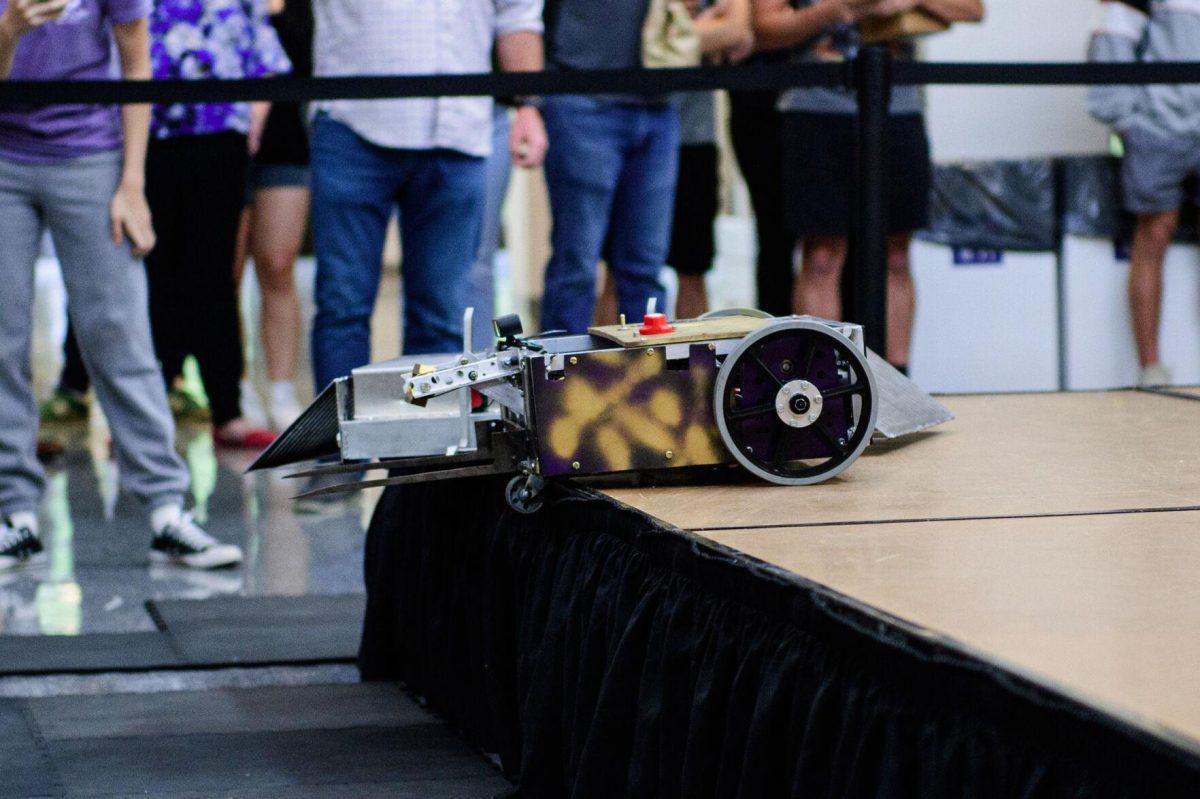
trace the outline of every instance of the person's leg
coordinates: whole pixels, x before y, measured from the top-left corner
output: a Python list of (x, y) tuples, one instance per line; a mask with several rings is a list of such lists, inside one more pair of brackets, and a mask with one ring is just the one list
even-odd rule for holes
[(812, 236), (803, 241), (803, 262), (796, 283), (794, 302), (795, 312), (835, 320), (842, 319), (841, 278), (848, 252), (848, 240), (842, 237), (826, 236)]
[(44, 473), (37, 457), (36, 446), (38, 415), (32, 383), (31, 346), (35, 264), (39, 250), (42, 225), (37, 205), (35, 168), (0, 159), (0, 260), (0, 518), (14, 514), (36, 512), (44, 486)]
[(463, 314), (468, 276), (478, 248), (486, 194), (486, 160), (447, 151), (414, 152), (405, 153), (408, 177), (400, 193), (401, 238), (404, 244), (403, 271), (404, 309), (404, 354), (452, 353), (461, 351), (463, 338)]
[(487, 160), (485, 205), (483, 214), (480, 242), (470, 274), (467, 301), (474, 309), (472, 344), (474, 349), (480, 350), (490, 345), (494, 337), (492, 326), (495, 291), (494, 261), (501, 244), (502, 232), (502, 211), (509, 184), (511, 169), (511, 158), (508, 147), (510, 124), (507, 107), (497, 104), (493, 118), (493, 136), (492, 153)]
[(776, 106), (777, 94), (769, 92), (732, 92), (730, 96), (730, 134), (738, 164), (747, 185), (754, 213), (757, 242), (756, 278), (759, 308), (774, 315), (783, 316), (790, 313), (794, 279), (794, 238), (789, 234), (785, 220), (782, 176), (783, 168), (783, 118)]
[(174, 427), (153, 349), (147, 309), (147, 272), (125, 244), (112, 244), (108, 208), (120, 174), (120, 157), (115, 153), (81, 159), (58, 166), (43, 192), (46, 216), (62, 266), (68, 294), (68, 306), (88, 372), (93, 378), (95, 392), (111, 428), (123, 485), (152, 510), (166, 506), (181, 506), (190, 481), (186, 467), (174, 449)]
[(385, 151), (362, 140), (346, 126), (318, 115), (312, 133), (312, 226), (317, 265), (315, 296), (317, 309), (312, 331), (312, 351), (315, 385), (318, 394), (331, 382), (370, 361), (370, 321), (378, 291), (384, 241), (397, 190), (396, 168)]
[(915, 289), (910, 270), (909, 247), (912, 236), (905, 234), (893, 234), (888, 241), (887, 315), (887, 361), (907, 374), (910, 346), (915, 310)]
[[(591, 323), (595, 301), (597, 266), (609, 224), (614, 194), (622, 164), (621, 148), (626, 136), (623, 109), (606, 102), (585, 97), (562, 96), (547, 98), (545, 105), (545, 116), (550, 142), (545, 171), (553, 220), (551, 240), (552, 254), (546, 269), (541, 329), (583, 333)], [(669, 207), (661, 223), (669, 224)]]
[(1180, 221), (1178, 210), (1138, 215), (1130, 255), (1129, 296), (1139, 363), (1144, 368), (1158, 364), (1160, 360), (1158, 335), (1161, 309), (1163, 260)]
[(186, 176), (187, 162), (176, 155), (177, 143), (170, 141), (152, 140), (147, 152), (146, 193), (156, 234), (156, 245), (144, 260), (148, 283), (149, 311), (154, 348), (167, 389), (171, 390), (176, 379), (180, 377), (186, 355), (185, 332), (192, 319), (192, 296), (194, 276), (185, 269), (186, 257), (184, 246), (192, 222), (187, 207), (188, 196), (178, 188)]
[(681, 146), (668, 264), (677, 272), (678, 292), (674, 316), (681, 319), (697, 318), (709, 309), (705, 277), (712, 267), (715, 257), (715, 227), (718, 208), (718, 154), (715, 144), (695, 144)]
[(843, 313), (841, 282), (848, 251), (854, 154), (854, 117), (846, 115), (790, 113), (783, 114), (784, 170), (781, 180), (784, 196), (784, 213), (789, 232), (801, 243), (802, 260), (792, 300), (794, 312), (839, 320)]
[(612, 268), (616, 277), (620, 312), (630, 319), (640, 319), (650, 298), (655, 298), (659, 309), (665, 311), (665, 291), (660, 279), (660, 272), (665, 264), (670, 241), (679, 153), (679, 121), (674, 106), (622, 109), (630, 121), (624, 160), (612, 207)]
[(188, 275), (190, 323), (186, 331), (186, 348), (196, 356), (209, 401), (214, 429), (220, 439), (239, 444), (246, 435), (241, 420), (240, 384), (244, 365), (237, 292), (233, 271), (238, 225), (244, 202), (245, 173), (247, 160), (244, 137), (233, 134), (220, 134), (179, 140), (176, 156), (187, 161), (175, 190), (189, 198), (191, 224), (180, 233), (178, 248), (179, 268)]
[(310, 192), (306, 186), (277, 186), (258, 190), (256, 195), (250, 245), (261, 295), (261, 332), (268, 376), (271, 381), (293, 381), (295, 377), (299, 336), (302, 322), (294, 275), (296, 261), (303, 243), (309, 210)]
[(60, 377), (59, 388), (73, 393), (80, 396), (87, 393), (90, 387), (90, 380), (83, 362), (80, 350), (73, 326), (69, 322), (64, 343), (64, 366)]

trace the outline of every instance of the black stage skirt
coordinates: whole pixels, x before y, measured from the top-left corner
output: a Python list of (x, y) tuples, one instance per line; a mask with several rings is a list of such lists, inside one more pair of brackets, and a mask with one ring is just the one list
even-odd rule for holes
[(502, 480), (487, 478), (392, 488), (383, 496), (368, 535), (366, 561), (368, 605), (360, 664), (365, 680), (402, 680), (479, 747), (496, 754), (525, 797), (924, 797), (1151, 796), (1200, 795), (1200, 757), (966, 653), (953, 643), (912, 627), (812, 582), (660, 523), (592, 492), (554, 488), (544, 510), (526, 517), (506, 509)]

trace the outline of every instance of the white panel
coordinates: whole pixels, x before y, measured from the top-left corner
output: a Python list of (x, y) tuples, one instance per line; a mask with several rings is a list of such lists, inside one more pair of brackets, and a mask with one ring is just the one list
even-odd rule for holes
[[(1030, 158), (1075, 153), (1107, 152), (1107, 131), (1086, 114), (1086, 89), (1079, 87), (1057, 88), (1013, 87), (931, 87), (927, 93), (930, 132), (935, 159), (942, 161)], [(927, 38), (922, 45), (923, 58), (932, 61), (958, 61), (1011, 62), (1029, 61), (1074, 62), (1085, 58), (1097, 4), (1096, 0), (995, 0), (987, 3), (987, 17), (981, 25), (957, 25), (949, 32)]]
[(918, 302), (910, 365), (913, 379), (927, 391), (945, 393), (1049, 391), (1058, 389), (1056, 256), (1052, 253), (1005, 253), (1001, 264), (955, 266), (951, 249), (923, 242), (913, 243), (912, 259)]
[[(1117, 260), (1110, 240), (1067, 237), (1064, 248), (1064, 265), (1068, 386), (1073, 389), (1096, 389), (1131, 386), (1136, 382), (1138, 367), (1128, 303), (1128, 262)], [(1193, 246), (1176, 245), (1169, 250), (1164, 267), (1164, 291), (1163, 316), (1160, 328), (1160, 345), (1163, 362), (1171, 368), (1175, 382), (1184, 385), (1200, 384), (1200, 250)]]

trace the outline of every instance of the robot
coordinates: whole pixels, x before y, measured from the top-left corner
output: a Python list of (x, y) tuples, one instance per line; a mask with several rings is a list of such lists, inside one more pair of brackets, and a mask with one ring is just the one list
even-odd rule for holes
[[(399, 359), (358, 369), (329, 386), (293, 425), (250, 468), (264, 469), (333, 456), (342, 462), (293, 475), (348, 476), (348, 481), (316, 490), (311, 495), (364, 488), (493, 474), (511, 474), (506, 496), (511, 507), (526, 514), (540, 509), (546, 481), (617, 474), (655, 474), (668, 471), (741, 468), (764, 481), (781, 485), (812, 485), (835, 477), (851, 467), (873, 440), (882, 400), (875, 373), (883, 366), (892, 380), (905, 380), (865, 349), (862, 326), (805, 316), (774, 318), (754, 310), (732, 310), (670, 323), (651, 308), (641, 322), (592, 327), (586, 335), (525, 335), (516, 315), (495, 319), (496, 345), (473, 354), (468, 340), (461, 355)], [(950, 417), (939, 405), (911, 428), (919, 430)], [(384, 478), (364, 479), (369, 470), (388, 472)]]

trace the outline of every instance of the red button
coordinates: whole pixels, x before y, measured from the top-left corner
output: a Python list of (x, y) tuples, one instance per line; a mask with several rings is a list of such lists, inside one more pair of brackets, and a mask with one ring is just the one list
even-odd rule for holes
[(643, 323), (638, 332), (642, 335), (660, 335), (674, 332), (675, 328), (668, 323), (665, 314), (659, 313), (645, 314)]

